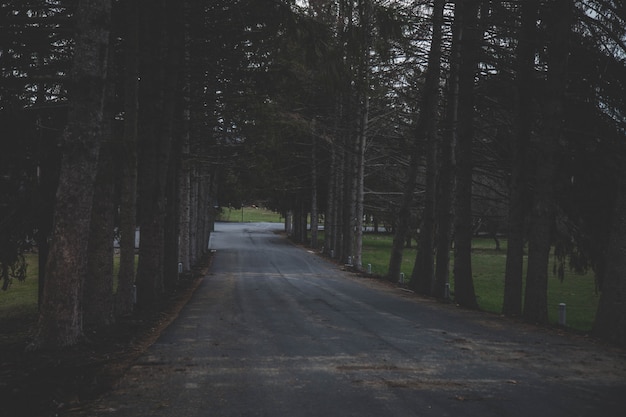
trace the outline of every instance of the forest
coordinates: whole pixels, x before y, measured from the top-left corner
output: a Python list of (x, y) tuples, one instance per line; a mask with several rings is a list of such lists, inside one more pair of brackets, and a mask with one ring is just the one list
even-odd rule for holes
[[(394, 236), (387, 278), (397, 283), (406, 242), (417, 241), (417, 253), (409, 287), (421, 294), (444, 299), (450, 279), (455, 283), (454, 301), (465, 308), (477, 308), (471, 266), (472, 238), (479, 232), (508, 239), (503, 314), (537, 324), (547, 324), (547, 283), (550, 275), (562, 276), (564, 267), (594, 272), (600, 300), (593, 331), (595, 336), (626, 347), (626, 2), (619, 0), (449, 0), (414, 1), (376, 0), (6, 0), (0, 2), (0, 271), (4, 291), (27, 275), (24, 254), (36, 248), (39, 259), (39, 319), (31, 349), (78, 344), (87, 327), (107, 326), (136, 309), (152, 309), (178, 280), (178, 270), (188, 271), (205, 256), (213, 222), (221, 209), (256, 203), (280, 212), (292, 222), (292, 239), (320, 250), (326, 255), (362, 270), (362, 240), (365, 223), (383, 227)], [(113, 274), (114, 237), (119, 239), (120, 273)], [(141, 230), (140, 244), (135, 248), (135, 229)]]

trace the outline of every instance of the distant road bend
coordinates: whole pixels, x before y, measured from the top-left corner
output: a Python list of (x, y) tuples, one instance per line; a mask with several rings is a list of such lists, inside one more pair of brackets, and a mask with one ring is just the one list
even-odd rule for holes
[(232, 224), (220, 223), (211, 239), (211, 247), (216, 250), (212, 268), (178, 318), (130, 369), (116, 389), (93, 404), (89, 410), (76, 411), (71, 415), (124, 417), (149, 416), (175, 417), (312, 416), (417, 416), (626, 417), (626, 351), (601, 346), (583, 338), (518, 324), (494, 315), (466, 311), (417, 297), (375, 280), (358, 277), (290, 242), (277, 232), (283, 226), (266, 223)]

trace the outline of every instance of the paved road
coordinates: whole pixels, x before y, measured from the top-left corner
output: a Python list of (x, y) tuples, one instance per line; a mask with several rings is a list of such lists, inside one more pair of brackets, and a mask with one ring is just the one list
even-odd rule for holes
[(277, 226), (269, 224), (218, 224), (210, 245), (216, 250), (213, 267), (179, 317), (128, 373), (116, 389), (80, 415), (124, 417), (137, 416), (291, 416), (470, 416), (551, 416), (626, 417), (626, 352), (601, 346), (584, 339), (513, 323), (493, 315), (466, 311), (422, 299), (388, 285), (341, 271), (339, 267), (290, 243), (275, 232)]

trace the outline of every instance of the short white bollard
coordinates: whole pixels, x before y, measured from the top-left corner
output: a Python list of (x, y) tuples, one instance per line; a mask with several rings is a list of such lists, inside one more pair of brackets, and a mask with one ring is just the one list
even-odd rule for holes
[(183, 264), (184, 263), (180, 262), (178, 264), (178, 274), (182, 274), (183, 270)]
[(559, 307), (559, 311), (558, 324), (562, 326), (566, 326), (566, 304), (564, 303), (560, 303), (558, 309)]
[(400, 273), (400, 276), (399, 283), (404, 284), (405, 280), (405, 275), (404, 273)]
[(352, 262), (352, 256), (348, 256), (347, 263), (348, 266), (352, 266), (353, 265)]
[(372, 266), (371, 264), (367, 264), (367, 273), (370, 274), (372, 273)]

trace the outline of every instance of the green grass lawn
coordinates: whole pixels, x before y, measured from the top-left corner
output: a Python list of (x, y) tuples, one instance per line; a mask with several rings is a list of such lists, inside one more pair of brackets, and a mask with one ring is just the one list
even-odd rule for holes
[(38, 310), (37, 306), (38, 300), (38, 266), (36, 254), (28, 254), (26, 257), (28, 264), (27, 275), (27, 279), (23, 281), (14, 280), (7, 291), (0, 291), (0, 345), (10, 344), (19, 342), (25, 339), (32, 325), (36, 323)]
[(239, 209), (233, 208), (223, 207), (221, 212), (218, 216), (218, 221), (235, 222), (266, 222), (279, 223), (284, 221), (280, 214), (260, 207), (245, 206)]
[[(565, 270), (565, 277), (562, 282), (554, 275), (550, 275), (548, 286), (548, 306), (550, 323), (558, 324), (558, 311), (560, 303), (565, 303), (567, 307), (567, 326), (580, 331), (587, 331), (591, 329), (598, 305), (599, 295), (596, 291), (593, 273), (579, 274), (569, 270)], [(490, 239), (474, 239), (473, 247), (472, 269), (477, 300), (481, 309), (487, 311), (497, 313), (501, 313), (504, 287), (504, 277), (506, 257), (506, 240), (501, 240), (501, 250), (496, 250), (495, 240)], [(389, 235), (365, 234), (363, 245), (363, 265), (371, 264), (373, 273), (383, 275), (387, 273), (391, 245), (393, 237)], [(414, 248), (404, 250), (402, 269), (408, 279), (411, 274), (416, 252)], [(454, 280), (451, 276), (451, 291), (454, 291)]]

